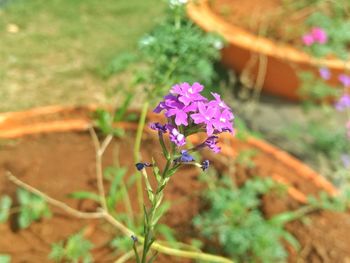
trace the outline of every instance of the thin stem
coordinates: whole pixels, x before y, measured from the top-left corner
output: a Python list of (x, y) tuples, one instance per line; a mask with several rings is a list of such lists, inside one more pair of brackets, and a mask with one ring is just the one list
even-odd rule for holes
[[(149, 106), (149, 102), (145, 102), (143, 105), (138, 125), (135, 143), (134, 148), (134, 159), (135, 163), (141, 162), (140, 161), (141, 157), (140, 150), (143, 131), (145, 125), (146, 119), (147, 114)], [(140, 211), (142, 211), (143, 203), (144, 203), (143, 196), (142, 177), (137, 175), (136, 181), (137, 191), (137, 195), (139, 206)]]
[[(127, 262), (127, 261), (135, 256), (135, 253), (133, 248), (131, 251), (130, 249), (130, 251), (126, 253), (113, 263), (123, 263)], [(139, 247), (136, 247), (136, 251), (139, 252), (141, 250), (141, 246), (137, 246)]]
[(42, 192), (20, 180), (16, 177), (10, 172), (8, 171), (6, 175), (10, 181), (24, 189), (40, 197), (46, 201), (47, 202), (51, 204), (76, 217), (87, 219), (102, 218), (103, 214), (102, 212), (93, 212), (89, 213), (80, 211), (75, 209), (60, 201), (52, 198)]
[[(134, 216), (130, 198), (128, 193), (128, 189), (126, 184), (125, 184), (124, 180), (121, 180), (121, 184), (122, 198), (123, 202), (124, 200), (124, 205), (129, 218), (129, 222), (128, 226), (130, 227), (134, 227)], [(120, 167), (119, 156), (120, 158), (119, 151), (119, 147), (115, 147), (114, 149), (114, 153), (113, 157), (114, 161), (114, 165), (117, 167)]]
[(123, 180), (121, 183), (121, 190), (123, 194), (123, 197), (125, 208), (129, 216), (130, 220), (132, 226), (134, 226), (134, 217), (132, 208), (131, 203), (128, 192), (127, 193), (127, 188)]
[(106, 149), (112, 140), (113, 139), (113, 135), (108, 135), (101, 144), (93, 127), (90, 127), (89, 130), (94, 144), (95, 150), (96, 166), (96, 170), (97, 184), (100, 198), (100, 202), (102, 207), (104, 210), (108, 210), (105, 192), (103, 181), (102, 159), (102, 157)]
[[(125, 226), (108, 213), (108, 211), (94, 212), (82, 212), (71, 207), (60, 201), (50, 197), (44, 193), (36, 189), (20, 180), (13, 175), (9, 172), (7, 172), (7, 176), (10, 181), (32, 193), (37, 195), (44, 199), (48, 203), (61, 209), (67, 213), (78, 218), (87, 219), (104, 219), (120, 231), (127, 236), (135, 235), (133, 231)], [(161, 244), (154, 242), (151, 247), (153, 250), (169, 255), (180, 257), (195, 259), (199, 259), (211, 262), (224, 263), (233, 263), (233, 261), (223, 257), (200, 252), (180, 250), (171, 248)], [(144, 240), (143, 236), (136, 236), (139, 242), (143, 244)]]

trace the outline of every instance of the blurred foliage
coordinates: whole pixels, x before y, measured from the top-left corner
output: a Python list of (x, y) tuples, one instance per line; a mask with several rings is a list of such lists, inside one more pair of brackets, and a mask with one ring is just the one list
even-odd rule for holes
[(10, 263), (11, 261), (11, 256), (9, 255), (4, 254), (0, 254), (0, 263)]
[(215, 35), (205, 33), (188, 19), (183, 5), (170, 6), (169, 6), (164, 21), (160, 23), (148, 34), (140, 40), (140, 49), (148, 67), (138, 74), (138, 82), (145, 84), (147, 93), (149, 98), (157, 98), (164, 95), (165, 90), (175, 83), (184, 82), (192, 83), (196, 81), (206, 85), (211, 86), (215, 77), (214, 62), (220, 58), (220, 54), (219, 50), (223, 47), (223, 43), (222, 39)]
[(92, 255), (91, 257), (90, 251), (93, 247), (93, 244), (88, 240), (84, 238), (83, 233), (80, 232), (71, 236), (65, 241), (60, 241), (51, 245), (51, 252), (49, 256), (50, 259), (56, 262), (66, 262), (79, 263), (77, 262), (88, 263), (93, 262)]
[(308, 116), (308, 121), (306, 122), (287, 126), (283, 129), (282, 133), (288, 141), (292, 141), (295, 146), (300, 149), (300, 154), (302, 154), (298, 157), (302, 159), (307, 157), (311, 163), (315, 166), (320, 173), (330, 179), (334, 184), (342, 189), (350, 185), (350, 176), (349, 169), (343, 160), (345, 155), (350, 152), (350, 147), (349, 140), (346, 133), (346, 129), (343, 125), (339, 123), (339, 113), (329, 105), (322, 105), (306, 104), (306, 113)]
[(20, 228), (26, 228), (30, 226), (30, 224), (44, 217), (51, 217), (51, 212), (45, 200), (42, 198), (23, 189), (19, 188), (17, 191), (17, 196), (19, 204), (19, 212), (17, 221)]
[(321, 57), (329, 55), (335, 55), (340, 58), (345, 60), (349, 58), (350, 29), (350, 21), (349, 17), (350, 9), (350, 1), (346, 0), (339, 0), (335, 1), (318, 1), (318, 6), (319, 4), (321, 11), (313, 12), (305, 23), (311, 27), (320, 27), (324, 29), (327, 33), (328, 37), (327, 43), (323, 44), (314, 44), (308, 48), (312, 54), (318, 57)]
[(248, 168), (253, 168), (255, 167), (255, 163), (253, 159), (259, 152), (257, 149), (248, 149), (240, 151), (239, 152), (239, 153), (235, 160), (236, 163)]
[(315, 75), (313, 72), (307, 71), (300, 71), (298, 75), (300, 82), (300, 87), (298, 92), (305, 102), (307, 103), (328, 102), (330, 97), (338, 97), (340, 94), (340, 90), (335, 87), (330, 86), (327, 82), (320, 77)]
[[(40, 197), (25, 190), (21, 188), (17, 188), (17, 195), (18, 205), (14, 208), (16, 212), (16, 221), (19, 227), (19, 228), (23, 229), (28, 227), (34, 222), (39, 220), (44, 217), (51, 217), (51, 212), (45, 200)], [(12, 199), (8, 196), (1, 196), (0, 203), (0, 223), (6, 222), (8, 220), (11, 213), (11, 207), (13, 203)]]
[(308, 28), (315, 27), (321, 27), (326, 31), (328, 38), (327, 44), (314, 44), (309, 47), (303, 47), (317, 57), (321, 57), (330, 55), (334, 55), (344, 60), (348, 58), (350, 38), (350, 21), (349, 17), (350, 9), (350, 1), (346, 0), (329, 1), (321, 0), (283, 0), (284, 7), (293, 15), (293, 13), (300, 13), (304, 12), (307, 14), (305, 22), (301, 25), (304, 29), (304, 31), (308, 31), (307, 26)]
[(325, 192), (321, 192), (318, 198), (311, 196), (308, 197), (308, 204), (309, 204), (314, 207), (319, 208), (323, 210), (333, 211), (340, 212), (346, 212), (348, 209), (350, 202), (350, 189), (347, 189), (347, 190), (336, 196), (331, 196)]
[(9, 196), (5, 195), (1, 197), (0, 202), (0, 223), (6, 222), (9, 216), (12, 203), (12, 199)]
[(194, 225), (200, 229), (202, 235), (210, 240), (219, 242), (225, 252), (238, 262), (262, 262), (266, 263), (279, 262), (284, 262), (287, 258), (287, 253), (281, 240), (285, 240), (297, 249), (298, 243), (296, 239), (284, 229), (284, 224), (290, 220), (295, 219), (294, 215), (288, 212), (277, 215), (269, 219), (265, 219), (260, 209), (261, 203), (260, 196), (276, 188), (276, 184), (270, 179), (261, 179), (257, 178), (246, 181), (244, 185), (239, 188), (233, 185), (229, 178), (224, 177), (223, 179), (216, 182), (214, 187), (207, 191), (204, 196), (210, 202), (210, 207), (208, 210), (194, 218)]

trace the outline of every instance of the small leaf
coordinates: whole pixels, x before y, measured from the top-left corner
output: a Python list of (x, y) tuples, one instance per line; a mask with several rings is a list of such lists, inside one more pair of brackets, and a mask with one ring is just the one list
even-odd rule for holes
[(3, 196), (0, 201), (0, 223), (2, 223), (6, 221), (8, 219), (10, 210), (12, 203), (12, 199), (8, 196)]

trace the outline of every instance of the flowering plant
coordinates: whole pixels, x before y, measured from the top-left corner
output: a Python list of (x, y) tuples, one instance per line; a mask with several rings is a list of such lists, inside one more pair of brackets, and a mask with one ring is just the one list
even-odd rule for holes
[[(220, 147), (217, 145), (218, 141), (218, 134), (225, 132), (234, 133), (233, 122), (234, 116), (231, 110), (221, 99), (219, 94), (212, 93), (214, 100), (209, 100), (200, 94), (204, 87), (197, 82), (192, 85), (188, 83), (175, 84), (169, 92), (153, 111), (159, 113), (163, 112), (167, 122), (166, 124), (156, 123), (151, 123), (150, 128), (158, 132), (159, 141), (163, 151), (163, 156), (166, 161), (166, 164), (161, 173), (155, 162), (151, 163), (137, 163), (136, 167), (142, 174), (145, 180), (148, 196), (151, 206), (149, 209), (144, 208), (144, 244), (141, 258), (135, 248), (135, 253), (137, 261), (143, 263), (147, 261), (147, 254), (154, 240), (154, 229), (158, 221), (162, 215), (159, 208), (162, 202), (164, 190), (171, 177), (181, 166), (190, 164), (199, 167), (204, 171), (208, 169), (209, 165), (209, 161), (205, 160), (199, 164), (190, 153), (206, 147), (216, 153), (220, 152)], [(185, 149), (186, 141), (187, 137), (192, 134), (200, 133), (205, 131), (207, 138), (205, 141), (189, 149)], [(155, 190), (150, 184), (146, 170), (147, 167), (153, 167), (153, 173), (157, 182), (157, 186)], [(169, 135), (170, 143), (170, 149), (166, 146), (164, 138), (165, 133)]]

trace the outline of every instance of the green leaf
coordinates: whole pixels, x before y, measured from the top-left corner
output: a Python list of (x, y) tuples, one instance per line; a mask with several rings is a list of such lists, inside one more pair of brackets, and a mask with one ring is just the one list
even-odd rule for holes
[(300, 245), (297, 239), (290, 233), (285, 231), (284, 233), (283, 231), (283, 237), (294, 249), (298, 250), (300, 249)]
[(8, 196), (4, 195), (0, 200), (0, 223), (6, 222), (7, 218), (8, 220), (10, 210), (12, 203), (12, 199)]
[(49, 259), (51, 259), (57, 262), (59, 262), (64, 258), (65, 252), (64, 246), (62, 241), (61, 241), (57, 243), (53, 243), (51, 246), (51, 251), (49, 255)]
[(89, 199), (98, 202), (100, 202), (100, 198), (98, 194), (92, 192), (82, 191), (78, 191), (76, 192), (75, 192), (68, 194), (68, 197), (75, 199), (80, 199), (78, 200), (85, 199)]
[(157, 224), (157, 223), (162, 216), (169, 210), (171, 206), (170, 202), (163, 202), (159, 207), (157, 210), (157, 211), (154, 216), (153, 223), (154, 225)]
[(114, 117), (114, 121), (119, 122), (117, 121), (121, 121), (123, 119), (126, 112), (132, 100), (134, 95), (131, 93), (127, 93), (129, 94), (126, 94), (123, 104), (119, 107), (115, 113)]
[(93, 244), (88, 240), (84, 238), (83, 234), (80, 232), (71, 236), (65, 241), (60, 241), (57, 243), (52, 244), (51, 252), (49, 258), (57, 262), (85, 262), (87, 263), (92, 262), (92, 257), (89, 251), (93, 248)]
[(33, 216), (32, 218), (32, 214), (30, 210), (31, 209), (26, 208), (22, 208), (19, 215), (18, 220), (19, 227), (22, 229), (27, 228), (34, 220)]
[(20, 228), (24, 228), (29, 227), (30, 224), (35, 221), (38, 220), (43, 217), (47, 217), (51, 216), (51, 213), (45, 200), (42, 198), (23, 189), (18, 189), (17, 192), (17, 197), (19, 201), (20, 211), (18, 215), (18, 224)]
[(121, 186), (122, 188), (121, 183), (123, 179), (126, 174), (126, 168), (118, 168), (120, 169), (116, 169), (110, 170), (114, 175), (109, 191), (107, 199), (108, 200), (108, 204), (110, 209), (113, 209), (119, 200), (121, 199), (122, 195)]
[(113, 130), (112, 126), (113, 120), (112, 116), (111, 115), (108, 111), (102, 109), (98, 109), (95, 113), (96, 117), (96, 124), (99, 129), (105, 134), (110, 134)]

